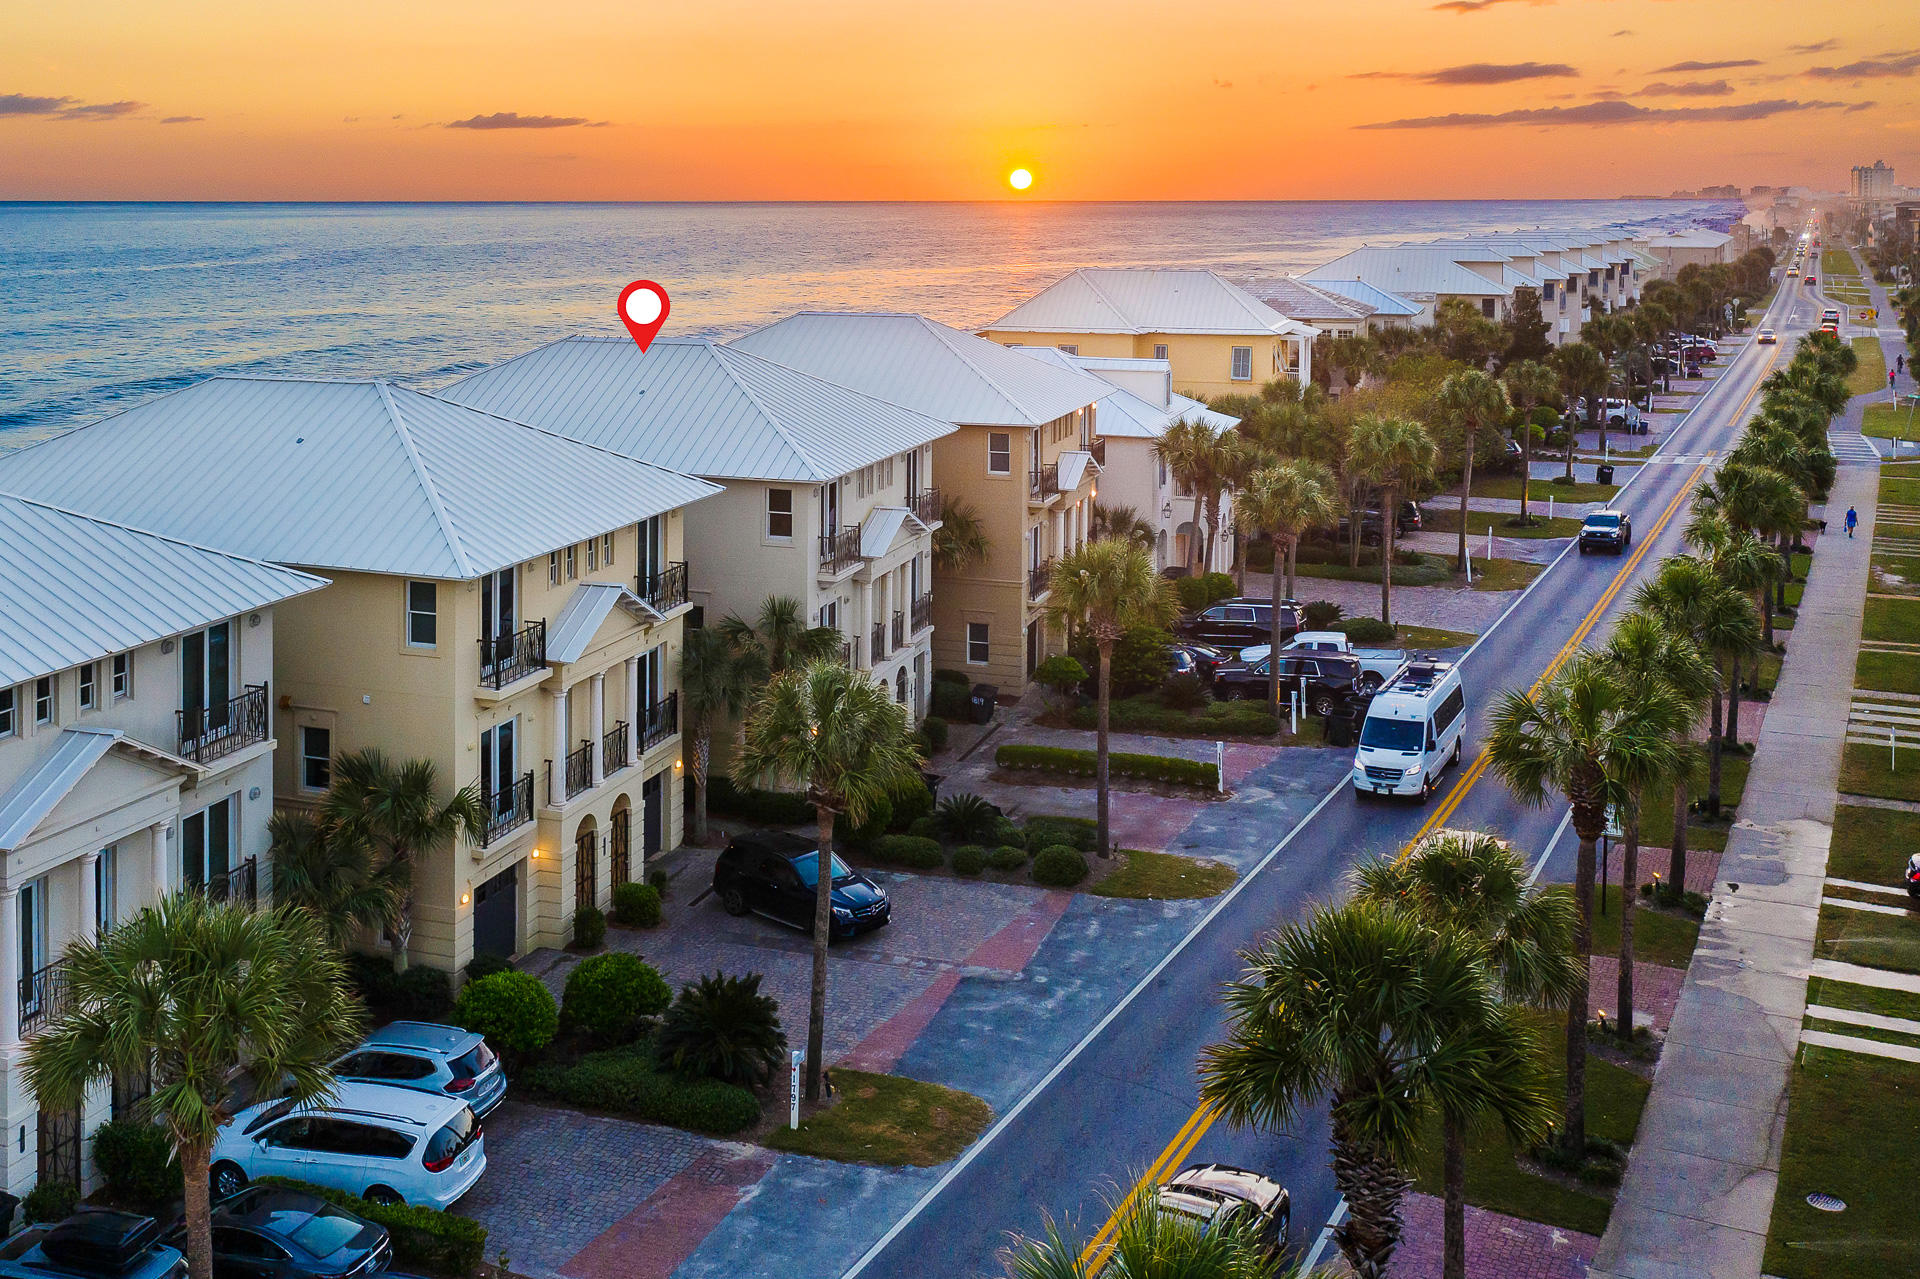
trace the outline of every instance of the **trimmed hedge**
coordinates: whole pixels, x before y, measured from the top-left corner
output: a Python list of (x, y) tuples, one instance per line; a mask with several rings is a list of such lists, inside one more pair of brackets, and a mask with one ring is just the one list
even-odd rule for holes
[(514, 966), (510, 959), (498, 955), (478, 953), (469, 962), (465, 969), (466, 978), (469, 983), (497, 973), (514, 971)]
[(603, 944), (607, 926), (606, 916), (597, 906), (587, 905), (576, 910), (573, 922), (573, 948), (583, 950), (596, 949)]
[(467, 984), (456, 1003), (453, 1016), (457, 1024), (484, 1035), (492, 1046), (521, 1054), (542, 1051), (553, 1039), (559, 1023), (558, 1007), (543, 982), (529, 974), (514, 971), (497, 973)]
[(1056, 845), (1041, 850), (1035, 857), (1031, 874), (1035, 882), (1045, 886), (1063, 888), (1072, 887), (1086, 878), (1089, 868), (1085, 858), (1078, 849), (1063, 845)]
[(165, 1204), (183, 1193), (182, 1173), (166, 1131), (154, 1123), (134, 1120), (116, 1120), (101, 1125), (94, 1133), (92, 1146), (95, 1165), (104, 1179), (106, 1193), (114, 1202), (148, 1205)]
[[(1192, 712), (1177, 709), (1149, 696), (1117, 700), (1110, 704), (1109, 722), (1112, 730), (1209, 737), (1222, 735), (1254, 737), (1275, 735), (1280, 729), (1280, 720), (1264, 711), (1262, 703), (1255, 701), (1232, 701), (1212, 702)], [(1097, 727), (1097, 708), (1090, 705), (1076, 708), (1068, 713), (1067, 722), (1070, 727), (1092, 731)]]
[[(1218, 768), (1213, 762), (1114, 751), (1109, 757), (1110, 775), (1200, 787), (1214, 791), (1219, 785)], [(1096, 769), (1096, 753), (1092, 750), (1006, 743), (996, 749), (995, 759), (997, 766), (1012, 770), (1033, 770), (1092, 777)]]
[(36, 1184), (21, 1201), (20, 1208), (27, 1222), (34, 1224), (46, 1224), (60, 1221), (73, 1214), (79, 1202), (79, 1190), (73, 1184), (61, 1181), (41, 1181)]
[(1344, 633), (1353, 644), (1378, 644), (1391, 642), (1397, 636), (1394, 626), (1379, 619), (1364, 617), (1344, 619), (1336, 628)]
[(938, 840), (910, 835), (887, 835), (876, 841), (867, 854), (871, 859), (886, 864), (915, 869), (933, 869), (941, 867), (945, 861), (942, 848)]
[(568, 976), (564, 988), (561, 1014), (562, 1024), (586, 1031), (602, 1042), (626, 1042), (635, 1036), (643, 1019), (660, 1015), (672, 1003), (672, 991), (658, 971), (632, 954), (617, 951), (595, 956), (580, 963)]
[(945, 750), (948, 743), (949, 733), (949, 720), (937, 714), (929, 714), (923, 719), (920, 728), (934, 752)]
[[(915, 779), (908, 783), (890, 797), (892, 816), (888, 828), (890, 832), (908, 831), (913, 823), (934, 811), (935, 798), (932, 790), (923, 780)], [(942, 720), (941, 739), (944, 742), (945, 728)]]
[(615, 886), (613, 893), (614, 917), (620, 924), (631, 927), (652, 928), (661, 924), (663, 915), (660, 890), (653, 885), (634, 882), (625, 882)]
[(715, 1135), (730, 1135), (751, 1127), (761, 1119), (759, 1099), (747, 1088), (710, 1079), (688, 1080), (667, 1071), (654, 1060), (650, 1045), (643, 1045), (592, 1053), (569, 1065), (543, 1064), (524, 1076), (526, 1085), (541, 1094), (574, 1105)]
[(958, 874), (972, 876), (980, 874), (987, 864), (989, 855), (986, 849), (978, 845), (968, 844), (956, 849), (951, 860), (952, 869)]
[(1219, 599), (1231, 598), (1236, 595), (1235, 582), (1231, 575), (1223, 573), (1208, 573), (1201, 576), (1176, 579), (1173, 584), (1183, 611), (1192, 612), (1202, 609)]
[(966, 721), (971, 714), (970, 697), (970, 687), (962, 677), (960, 681), (942, 680), (937, 675), (929, 690), (929, 709), (932, 717), (948, 720)]
[(448, 972), (425, 965), (413, 965), (403, 973), (395, 973), (390, 955), (352, 952), (346, 956), (349, 979), (365, 1004), (390, 1018), (413, 1020), (442, 1021), (454, 1004)]
[(474, 1273), (484, 1261), (488, 1231), (475, 1220), (427, 1207), (402, 1204), (378, 1204), (342, 1191), (289, 1178), (268, 1176), (254, 1183), (298, 1190), (334, 1204), (388, 1230), (397, 1264), (459, 1279)]
[(1025, 828), (1025, 842), (1028, 849), (1043, 849), (1057, 845), (1065, 845), (1083, 852), (1097, 851), (1098, 823), (1091, 819), (1073, 817), (1040, 815), (1028, 819)]
[(1001, 845), (988, 854), (987, 864), (994, 869), (1005, 871), (1018, 869), (1025, 866), (1028, 855), (1026, 849), (1011, 845)]
[(767, 825), (786, 826), (806, 824), (816, 820), (814, 809), (802, 795), (739, 787), (727, 776), (720, 774), (709, 777), (707, 798), (709, 811)]

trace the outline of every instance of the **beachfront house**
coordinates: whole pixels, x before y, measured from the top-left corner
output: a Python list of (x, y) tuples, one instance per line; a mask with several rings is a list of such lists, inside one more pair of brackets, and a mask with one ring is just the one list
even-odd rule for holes
[(255, 902), (267, 891), (267, 822), (276, 794), (269, 703), (274, 693), (275, 613), (327, 584), (314, 576), (171, 539), (8, 494), (0, 483), (0, 852), (0, 1120), (7, 1135), (4, 1190), (21, 1197), (36, 1184), (66, 1183), (87, 1192), (95, 1187), (90, 1135), (103, 1121), (126, 1116), (149, 1087), (145, 1078), (115, 1079), (72, 1112), (42, 1112), (22, 1076), (22, 1047), (63, 1008), (62, 953), (70, 942), (95, 935), (182, 888), (224, 900)]
[(1469, 262), (1462, 262), (1460, 250), (1422, 245), (1364, 246), (1303, 274), (1300, 278), (1317, 287), (1335, 287), (1346, 281), (1357, 281), (1379, 291), (1392, 294), (1420, 308), (1411, 321), (1416, 328), (1432, 325), (1439, 304), (1450, 299), (1462, 299), (1490, 320), (1503, 321), (1509, 313), (1514, 286), (1506, 278), (1504, 256), (1489, 250), (1466, 250)]
[(686, 511), (687, 539), (701, 551), (689, 564), (691, 598), (708, 624), (730, 613), (752, 622), (769, 596), (793, 597), (811, 623), (842, 631), (848, 664), (882, 681), (917, 717), (925, 713), (933, 660), (934, 607), (933, 532), (939, 527), (940, 493), (935, 481), (934, 447), (955, 425), (775, 363), (745, 350), (698, 338), (659, 338), (644, 355), (624, 336), (565, 338), (463, 379), (439, 393), (446, 398), (713, 481), (724, 491)]
[(1313, 326), (1279, 311), (1214, 271), (1164, 268), (1106, 269), (1077, 269), (981, 330), (979, 335), (1006, 346), (1051, 346), (1073, 355), (1161, 359), (1171, 364), (1176, 389), (1198, 397), (1256, 393), (1262, 384), (1283, 376), (1303, 384), (1311, 379)]
[[(430, 759), (445, 789), (470, 785), (482, 793), (488, 820), (415, 868), (412, 958), (452, 972), (477, 953), (509, 955), (567, 943), (578, 907), (607, 904), (613, 883), (642, 878), (645, 856), (679, 841), (682, 786), (675, 656), (688, 602), (683, 508), (718, 491), (707, 482), (399, 386), (375, 381), (215, 377), (0, 459), (0, 489), (329, 578), (329, 587), (282, 603), (271, 675), (271, 734), (281, 747), (260, 790), (285, 806), (316, 803), (340, 754), (372, 746), (397, 759)], [(265, 667), (234, 681), (266, 687)]]
[(1095, 406), (1114, 388), (1092, 375), (1031, 360), (995, 343), (912, 314), (806, 312), (734, 339), (729, 345), (957, 427), (931, 444), (945, 510), (961, 507), (978, 520), (987, 547), (984, 556), (956, 567), (935, 566), (934, 662), (1017, 697), (1042, 658), (1064, 647), (1064, 636), (1045, 619), (1052, 560), (1087, 541), (1098, 472)]
[(1673, 278), (1684, 265), (1708, 266), (1733, 261), (1732, 244), (1733, 238), (1730, 234), (1703, 228), (1692, 228), (1681, 231), (1647, 236), (1637, 245), (1659, 263), (1658, 272), (1661, 278)]

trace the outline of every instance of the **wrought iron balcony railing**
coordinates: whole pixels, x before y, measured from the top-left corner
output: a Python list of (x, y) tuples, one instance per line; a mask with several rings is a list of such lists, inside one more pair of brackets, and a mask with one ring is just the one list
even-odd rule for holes
[(678, 696), (677, 691), (668, 694), (643, 710), (644, 733), (642, 739), (643, 749), (650, 749), (674, 736), (679, 731)]
[(65, 1008), (67, 989), (66, 976), (62, 965), (55, 963), (40, 968), (20, 978), (18, 985), (19, 1007), (19, 1030), (23, 1038), (41, 1029)]
[(879, 661), (884, 657), (887, 650), (886, 644), (887, 632), (886, 624), (882, 622), (876, 622), (872, 625), (870, 637), (870, 663)]
[(906, 639), (906, 623), (905, 614), (901, 611), (895, 610), (891, 617), (891, 643), (893, 651), (897, 651), (905, 645)]
[(250, 685), (238, 696), (209, 707), (191, 707), (176, 711), (181, 755), (197, 763), (206, 763), (232, 754), (266, 740), (269, 735), (270, 709), (267, 684)]
[(637, 593), (652, 606), (664, 614), (689, 601), (688, 565), (684, 562), (673, 562), (653, 573), (640, 577), (638, 581)]
[(1030, 471), (1030, 500), (1043, 500), (1060, 492), (1059, 465), (1057, 461)]
[(910, 606), (911, 627), (914, 632), (918, 632), (932, 625), (932, 594), (928, 592), (915, 599)]
[(861, 525), (855, 524), (821, 535), (819, 539), (819, 551), (822, 572), (835, 573), (861, 560)]
[(626, 766), (629, 736), (629, 725), (624, 721), (619, 721), (602, 736), (602, 775), (610, 775)]
[(484, 848), (505, 834), (533, 820), (534, 804), (534, 774), (529, 770), (500, 789), (484, 796), (488, 820), (485, 829), (481, 832), (480, 843)]
[(921, 522), (930, 525), (939, 521), (942, 508), (939, 491), (931, 487), (909, 496), (909, 507)]
[(512, 633), (481, 638), (481, 681), (487, 687), (498, 690), (536, 672), (545, 665), (547, 646), (546, 621), (534, 621)]
[(1028, 578), (1028, 595), (1030, 599), (1037, 599), (1049, 590), (1053, 559), (1049, 559), (1031, 569)]

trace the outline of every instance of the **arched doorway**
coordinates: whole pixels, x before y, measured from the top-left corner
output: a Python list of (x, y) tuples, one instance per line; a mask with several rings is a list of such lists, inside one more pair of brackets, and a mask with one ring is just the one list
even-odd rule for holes
[(597, 863), (599, 836), (593, 817), (586, 817), (577, 829), (574, 842), (575, 860), (575, 909), (599, 905)]
[(608, 838), (611, 882), (614, 888), (631, 880), (631, 822), (632, 812), (628, 796), (621, 794), (616, 800), (610, 819)]

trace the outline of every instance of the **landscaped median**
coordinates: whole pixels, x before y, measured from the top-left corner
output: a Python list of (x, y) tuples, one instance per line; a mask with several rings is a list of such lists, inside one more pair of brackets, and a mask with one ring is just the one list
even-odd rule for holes
[[(1221, 792), (1219, 767), (1213, 762), (1174, 757), (1110, 751), (1108, 759), (1109, 777), (1194, 788), (1211, 793)], [(1096, 773), (1097, 758), (1095, 750), (1038, 745), (1006, 744), (996, 748), (995, 761), (999, 768), (1015, 773), (1041, 773), (1053, 778), (1092, 779)]]

